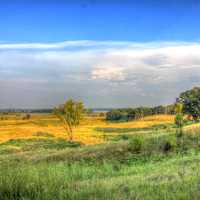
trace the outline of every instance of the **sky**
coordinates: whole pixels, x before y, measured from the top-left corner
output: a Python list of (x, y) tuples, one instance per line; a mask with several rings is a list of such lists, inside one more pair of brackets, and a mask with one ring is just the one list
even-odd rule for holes
[(151, 0), (129, 1), (109, 0), (105, 1), (91, 0), (80, 1), (50, 0), (1, 0), (0, 5), (0, 108), (47, 108), (55, 106), (70, 98), (83, 101), (87, 107), (111, 108), (143, 106), (149, 106), (173, 103), (180, 92), (191, 88), (200, 85), (200, 0), (165, 0), (155, 1)]

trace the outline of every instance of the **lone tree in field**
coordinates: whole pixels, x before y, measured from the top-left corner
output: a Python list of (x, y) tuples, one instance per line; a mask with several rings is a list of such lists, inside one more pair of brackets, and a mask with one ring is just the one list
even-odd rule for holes
[(62, 122), (64, 124), (64, 128), (65, 128), (69, 137), (69, 140), (72, 141), (73, 139), (73, 128), (79, 125), (81, 119), (84, 111), (84, 106), (82, 102), (75, 101), (71, 99), (67, 101), (62, 105), (54, 109), (54, 112), (57, 116)]
[(186, 91), (180, 94), (179, 101), (180, 102), (183, 104), (183, 112), (192, 116), (195, 121), (197, 121), (199, 119), (200, 115), (200, 87), (194, 87), (193, 89)]

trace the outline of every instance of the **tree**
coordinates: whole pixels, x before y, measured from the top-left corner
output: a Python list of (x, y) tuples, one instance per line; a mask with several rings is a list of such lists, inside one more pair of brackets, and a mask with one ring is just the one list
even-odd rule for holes
[(197, 121), (199, 119), (200, 115), (200, 87), (194, 87), (193, 89), (186, 91), (180, 94), (178, 101), (182, 103), (183, 103), (183, 112), (192, 116), (195, 121)]
[(82, 102), (75, 101), (71, 99), (67, 101), (66, 100), (65, 104), (61, 105), (54, 109), (54, 112), (57, 116), (62, 122), (64, 124), (64, 128), (65, 128), (69, 137), (69, 140), (72, 141), (73, 139), (73, 128), (74, 128), (79, 125), (81, 119), (84, 112), (84, 106)]
[(122, 120), (122, 119), (124, 115), (125, 114), (118, 109), (114, 109), (109, 112), (107, 112), (106, 116), (106, 120), (111, 121), (117, 121)]
[(176, 114), (175, 119), (175, 123), (178, 129), (177, 130), (178, 135), (181, 136), (182, 136), (183, 132), (183, 114), (182, 112), (183, 108), (183, 104), (179, 102), (177, 102), (175, 106), (175, 110)]
[(165, 111), (165, 107), (161, 105), (154, 107), (153, 110), (153, 114), (165, 114), (166, 112)]

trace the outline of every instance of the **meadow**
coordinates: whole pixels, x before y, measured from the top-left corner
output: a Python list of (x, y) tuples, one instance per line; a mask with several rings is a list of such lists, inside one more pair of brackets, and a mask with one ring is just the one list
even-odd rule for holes
[(17, 199), (22, 200), (43, 199), (45, 200), (60, 199), (117, 199), (121, 200), (128, 199), (200, 199), (200, 154), (199, 150), (200, 146), (200, 125), (187, 122), (184, 127), (184, 133), (182, 137), (177, 136), (173, 115), (159, 115), (149, 116), (142, 119), (128, 122), (107, 122), (104, 117), (96, 116), (85, 116), (80, 125), (74, 129), (74, 141), (68, 141), (66, 132), (61, 123), (53, 114), (32, 114), (30, 119), (23, 119), (23, 113), (4, 115), (0, 122), (0, 200), (4, 200)]

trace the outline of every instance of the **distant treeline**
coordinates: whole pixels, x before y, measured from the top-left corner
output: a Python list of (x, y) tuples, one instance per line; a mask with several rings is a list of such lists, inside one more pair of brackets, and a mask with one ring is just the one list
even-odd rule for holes
[[(174, 114), (174, 105), (169, 105), (167, 106), (145, 107), (128, 108), (110, 109), (112, 108), (102, 109), (87, 109), (86, 108), (85, 113), (89, 114), (102, 113), (102, 114), (105, 113), (106, 117), (107, 120), (112, 121), (125, 121), (142, 118), (143, 117), (148, 115), (159, 114)], [(52, 113), (53, 111), (53, 109), (0, 109), (0, 113), (4, 114), (15, 113)]]
[(3, 114), (10, 113), (50, 113), (54, 110), (52, 109), (0, 109), (0, 113), (5, 113)]
[(130, 108), (118, 109), (114, 109), (106, 113), (106, 120), (111, 121), (128, 121), (142, 118), (146, 116), (158, 114), (175, 114), (174, 105), (169, 105), (165, 106), (159, 105), (161, 106), (151, 107), (142, 107)]

